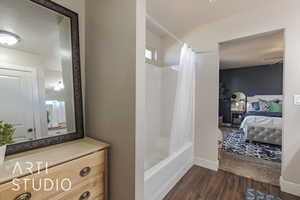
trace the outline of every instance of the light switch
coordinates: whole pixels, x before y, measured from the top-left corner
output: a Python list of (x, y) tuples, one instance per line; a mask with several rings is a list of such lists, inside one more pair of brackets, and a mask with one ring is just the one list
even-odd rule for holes
[(300, 95), (294, 95), (294, 104), (296, 105), (300, 105)]

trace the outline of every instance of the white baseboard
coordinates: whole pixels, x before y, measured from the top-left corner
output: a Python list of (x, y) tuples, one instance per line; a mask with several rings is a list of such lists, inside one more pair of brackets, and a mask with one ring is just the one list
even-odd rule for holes
[(298, 184), (285, 180), (281, 175), (280, 179), (280, 183), (281, 191), (284, 192), (295, 195), (300, 197), (300, 184)]
[(191, 161), (181, 168), (182, 169), (177, 172), (179, 173), (174, 174), (174, 175), (168, 182), (163, 184), (161, 190), (157, 193), (153, 199), (156, 200), (162, 200), (171, 190), (179, 181), (192, 167), (193, 166), (193, 162)]
[(213, 161), (204, 159), (199, 157), (195, 157), (194, 162), (195, 165), (206, 168), (211, 170), (218, 171), (219, 166), (219, 162), (217, 161)]

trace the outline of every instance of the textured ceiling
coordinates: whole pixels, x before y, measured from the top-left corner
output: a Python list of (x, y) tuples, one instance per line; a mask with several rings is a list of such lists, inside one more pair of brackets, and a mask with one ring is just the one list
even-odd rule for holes
[(277, 63), (282, 61), (284, 56), (284, 31), (278, 31), (276, 32), (272, 32), (254, 36), (230, 41), (220, 44), (220, 68), (225, 69), (245, 67), (254, 66), (264, 65)]
[(17, 45), (9, 47), (9, 48), (27, 52), (40, 55), (45, 61), (46, 67), (50, 69), (55, 70), (61, 71), (60, 53), (59, 28), (59, 22), (63, 16), (59, 14), (47, 9), (40, 6), (27, 0), (0, 0), (0, 30), (4, 30), (12, 32), (20, 36), (21, 40)]
[(280, 0), (216, 0), (212, 3), (208, 0), (147, 0), (147, 13), (152, 17), (158, 22), (170, 31), (179, 37), (183, 36), (197, 27), (206, 24), (219, 20), (225, 17), (228, 17), (241, 12), (259, 7), (265, 6), (270, 3), (270, 4)]

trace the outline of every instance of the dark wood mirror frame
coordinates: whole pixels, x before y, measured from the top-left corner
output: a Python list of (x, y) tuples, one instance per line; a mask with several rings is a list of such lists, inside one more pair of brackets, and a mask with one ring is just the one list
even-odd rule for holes
[(22, 152), (31, 150), (56, 144), (64, 143), (65, 142), (70, 141), (84, 137), (83, 114), (82, 93), (81, 80), (80, 57), (79, 32), (78, 14), (73, 11), (66, 8), (50, 0), (28, 0), (39, 5), (43, 7), (47, 8), (63, 15), (70, 18), (71, 22), (71, 29), (72, 51), (73, 77), (74, 101), (75, 112), (76, 128), (76, 132), (70, 133), (64, 135), (51, 137), (20, 143), (9, 145), (7, 147), (6, 155), (9, 155)]

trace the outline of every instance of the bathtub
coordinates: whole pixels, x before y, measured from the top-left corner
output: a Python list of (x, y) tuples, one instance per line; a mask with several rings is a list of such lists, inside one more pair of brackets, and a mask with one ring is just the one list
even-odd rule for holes
[(193, 165), (193, 143), (187, 143), (186, 145), (173, 154), (146, 171), (144, 177), (144, 200), (162, 200), (168, 193)]

